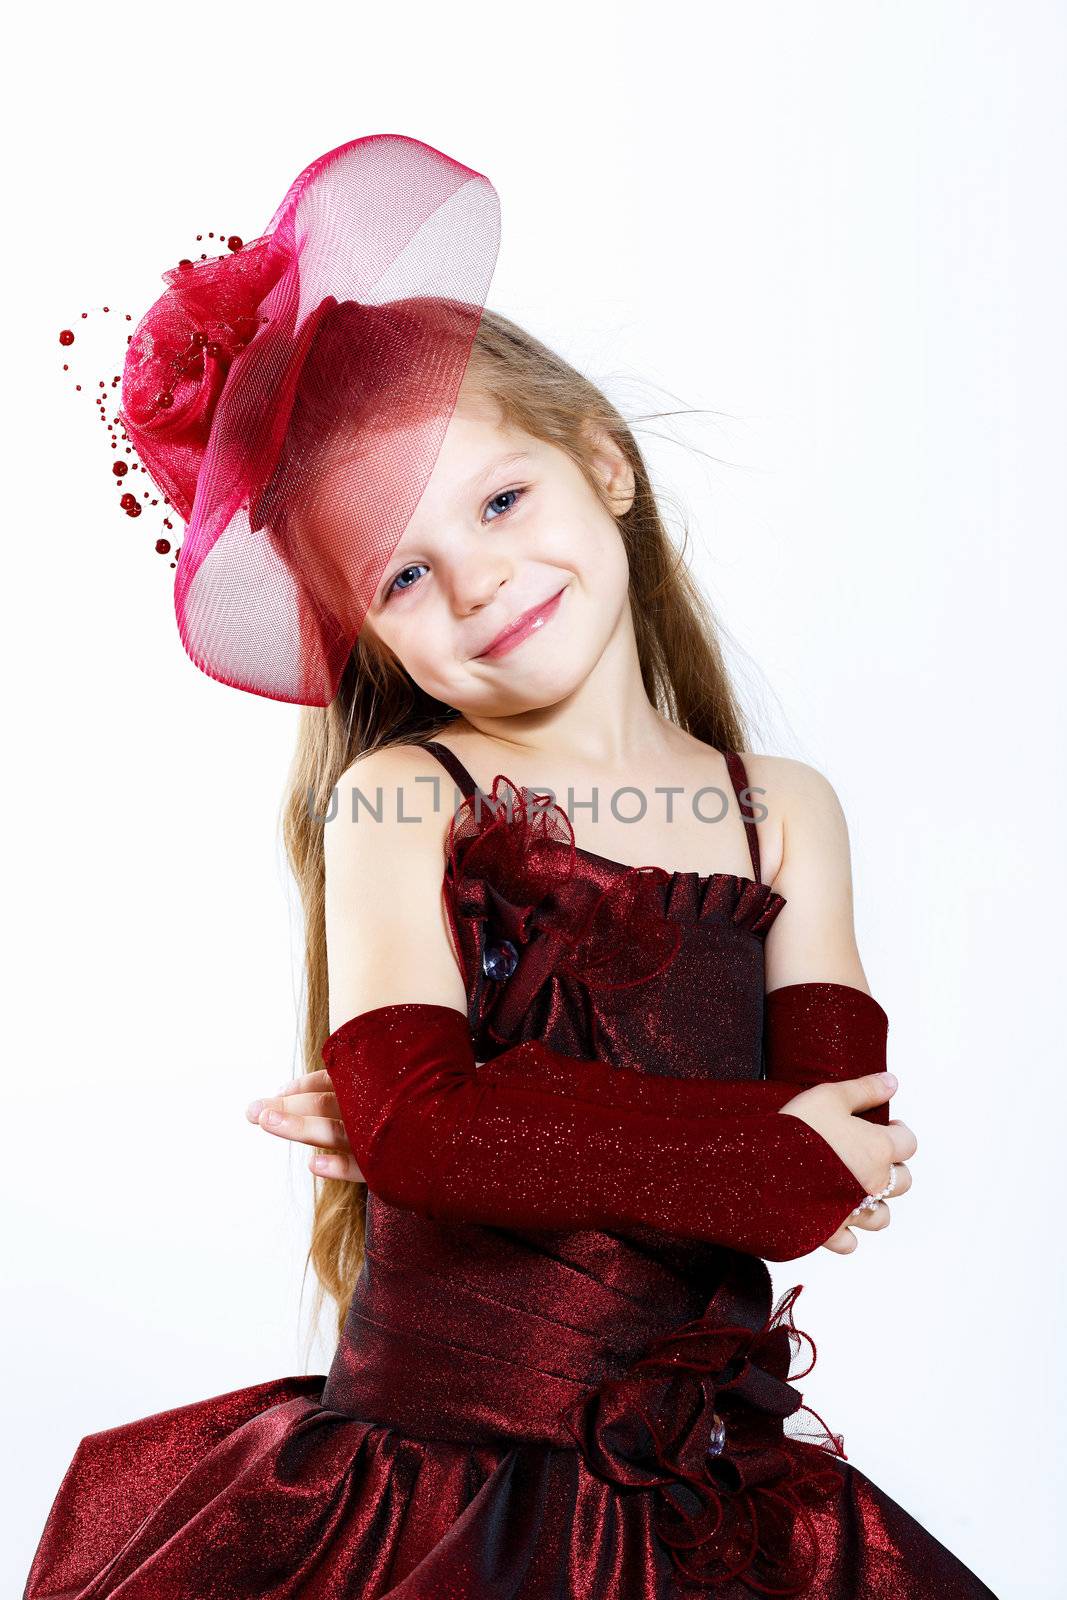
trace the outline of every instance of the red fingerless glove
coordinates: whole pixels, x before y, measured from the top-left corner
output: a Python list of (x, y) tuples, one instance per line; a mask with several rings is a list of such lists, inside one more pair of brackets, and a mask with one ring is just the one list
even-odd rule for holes
[(321, 1048), (351, 1147), (369, 1188), (386, 1201), (435, 1220), (535, 1229), (656, 1227), (674, 1235), (717, 1243), (771, 1260), (788, 1260), (813, 1250), (835, 1233), (867, 1192), (826, 1141), (802, 1119), (766, 1107), (794, 1098), (793, 1084), (709, 1083), (641, 1074), (556, 1053), (536, 1041), (522, 1043), (478, 1067), (465, 1015), (450, 1007), (413, 1003), (378, 1007), (351, 1019), (330, 1035)]
[[(873, 997), (854, 987), (824, 980), (787, 985), (771, 991), (765, 997), (764, 1026), (764, 1057), (766, 1080), (794, 1085), (799, 1090), (827, 1082), (836, 1082), (886, 1070), (888, 1015)], [(889, 1124), (889, 1102), (855, 1114), (873, 1123)]]

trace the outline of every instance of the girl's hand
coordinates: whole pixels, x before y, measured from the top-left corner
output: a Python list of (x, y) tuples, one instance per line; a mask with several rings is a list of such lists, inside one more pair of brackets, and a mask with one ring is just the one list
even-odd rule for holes
[[(890, 1225), (891, 1216), (888, 1200), (880, 1200), (874, 1208), (851, 1217), (822, 1247), (841, 1254), (850, 1253), (858, 1247), (858, 1241), (851, 1229), (858, 1228), (870, 1231), (878, 1231)], [(906, 1164), (897, 1162), (896, 1179), (890, 1199), (895, 1199), (912, 1187), (912, 1177)], [(905, 1124), (894, 1118), (888, 1127), (904, 1128)]]
[[(329, 1075), (324, 1068), (296, 1078), (273, 1097), (252, 1102), (246, 1109), (247, 1118), (270, 1133), (312, 1146), (308, 1161), (309, 1169), (318, 1176), (362, 1183), (363, 1176), (351, 1151)], [(277, 1123), (269, 1119), (276, 1113), (280, 1119)]]
[[(917, 1140), (911, 1129), (897, 1118), (885, 1125), (870, 1123), (855, 1114), (887, 1102), (897, 1090), (897, 1080), (890, 1074), (872, 1074), (849, 1080), (820, 1084), (806, 1090), (780, 1108), (780, 1113), (794, 1115), (805, 1121), (828, 1142), (868, 1193), (876, 1193), (885, 1187), (895, 1166), (895, 1181), (890, 1200), (910, 1190), (912, 1178), (905, 1161), (917, 1151)], [(851, 1253), (858, 1245), (853, 1228), (879, 1232), (892, 1221), (888, 1200), (881, 1200), (875, 1208), (854, 1215), (822, 1246), (837, 1253)]]

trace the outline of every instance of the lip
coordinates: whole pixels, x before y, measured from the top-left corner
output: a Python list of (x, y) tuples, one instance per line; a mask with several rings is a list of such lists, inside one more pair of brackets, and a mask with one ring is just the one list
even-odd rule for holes
[(473, 659), (497, 657), (513, 649), (534, 631), (539, 631), (554, 614), (567, 585), (563, 585), (557, 593), (541, 604), (523, 613), (494, 639), (489, 646)]

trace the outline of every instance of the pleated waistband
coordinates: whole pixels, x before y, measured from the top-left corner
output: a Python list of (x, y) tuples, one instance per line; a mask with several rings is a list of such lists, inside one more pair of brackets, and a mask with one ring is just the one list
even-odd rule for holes
[(626, 1376), (648, 1346), (705, 1311), (712, 1290), (716, 1320), (757, 1330), (769, 1310), (770, 1286), (764, 1262), (724, 1253), (735, 1265), (725, 1280), (702, 1290), (621, 1239), (607, 1238), (594, 1260), (600, 1276), (588, 1271), (589, 1259), (566, 1259), (497, 1230), (440, 1228), (378, 1204), (375, 1227), (368, 1234), (366, 1259), (322, 1398), (325, 1406), (417, 1437), (479, 1443), (508, 1438), (565, 1447), (575, 1442), (562, 1417), (601, 1385)]

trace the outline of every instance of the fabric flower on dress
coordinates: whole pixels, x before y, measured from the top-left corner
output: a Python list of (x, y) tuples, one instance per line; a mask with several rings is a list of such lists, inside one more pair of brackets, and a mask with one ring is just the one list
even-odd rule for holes
[[(737, 1581), (764, 1595), (805, 1594), (818, 1568), (818, 1537), (809, 1510), (841, 1486), (841, 1475), (826, 1457), (846, 1459), (841, 1437), (831, 1433), (788, 1381), (813, 1370), (815, 1343), (794, 1325), (791, 1311), (802, 1285), (786, 1291), (761, 1327), (731, 1321), (753, 1302), (732, 1293), (729, 1280), (715, 1295), (701, 1317), (657, 1337), (623, 1376), (609, 1379), (561, 1415), (593, 1473), (618, 1485), (651, 1487), (658, 1497), (653, 1526), (678, 1572), (689, 1582), (708, 1589)], [(802, 1410), (814, 1418), (819, 1428), (804, 1438), (785, 1434), (784, 1419)], [(789, 1375), (790, 1361), (806, 1342), (812, 1358), (803, 1371)], [(804, 1537), (794, 1538), (798, 1520)]]
[[(504, 774), (496, 774), (489, 795), (479, 790), (467, 797), (451, 819), (446, 846), (446, 901), (455, 944), (468, 961), (485, 961), (486, 953), (505, 949), (507, 980), (484, 987), (480, 1022), (498, 1042), (509, 1042), (540, 988), (555, 974), (567, 975), (589, 988), (621, 989), (645, 982), (667, 969), (677, 953), (682, 938), (680, 925), (665, 914), (661, 887), (671, 876), (661, 867), (630, 867), (604, 889), (575, 873), (577, 851), (569, 816), (550, 796), (512, 783)], [(476, 930), (473, 941), (466, 936), (468, 927)]]

